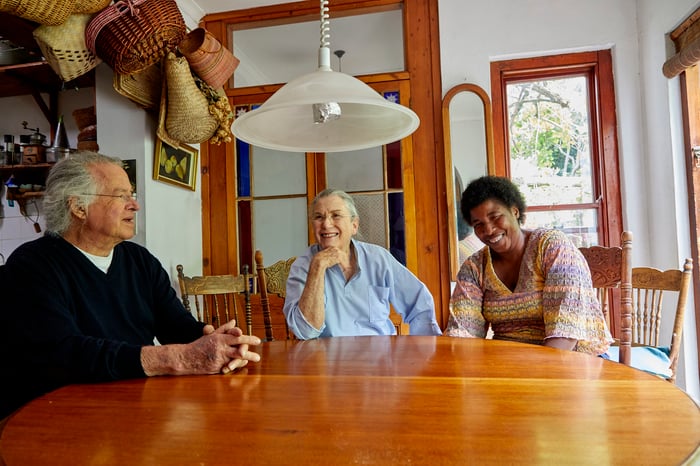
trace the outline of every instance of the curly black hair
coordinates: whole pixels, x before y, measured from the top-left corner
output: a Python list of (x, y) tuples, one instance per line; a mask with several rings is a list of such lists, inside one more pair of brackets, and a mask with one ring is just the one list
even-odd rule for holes
[(471, 214), (471, 210), (490, 198), (501, 203), (507, 207), (517, 207), (520, 213), (518, 221), (522, 225), (525, 220), (526, 203), (524, 198), (517, 186), (509, 178), (488, 175), (476, 179), (470, 182), (462, 194), (460, 205), (462, 215), (469, 225), (472, 225)]

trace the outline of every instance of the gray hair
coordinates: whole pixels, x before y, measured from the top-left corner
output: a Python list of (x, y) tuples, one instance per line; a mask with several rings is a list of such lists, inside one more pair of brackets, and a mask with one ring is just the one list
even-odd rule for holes
[(90, 170), (91, 166), (99, 164), (113, 164), (122, 167), (123, 163), (120, 159), (88, 151), (78, 151), (59, 161), (52, 167), (47, 178), (45, 191), (42, 202), (46, 224), (47, 233), (61, 235), (67, 231), (71, 224), (72, 218), (68, 200), (72, 197), (76, 198), (77, 205), (87, 210), (88, 206), (96, 197), (90, 193), (97, 193), (102, 188)]
[(319, 200), (323, 198), (333, 196), (337, 196), (341, 198), (344, 202), (349, 212), (352, 220), (359, 217), (357, 209), (353, 198), (349, 194), (342, 190), (332, 188), (328, 188), (317, 194), (317, 196), (313, 200), (310, 206), (309, 211), (309, 215), (312, 215), (315, 208)]

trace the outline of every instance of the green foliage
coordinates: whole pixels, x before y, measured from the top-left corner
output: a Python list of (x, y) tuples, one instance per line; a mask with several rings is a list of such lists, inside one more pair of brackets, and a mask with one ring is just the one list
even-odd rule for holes
[(589, 136), (588, 132), (587, 109), (578, 105), (572, 105), (572, 95), (578, 97), (576, 93), (586, 95), (582, 90), (582, 78), (567, 78), (509, 84), (508, 91), (510, 146), (512, 159), (523, 159), (532, 165), (541, 169), (552, 169), (557, 176), (580, 176), (582, 172), (582, 155), (588, 159)]

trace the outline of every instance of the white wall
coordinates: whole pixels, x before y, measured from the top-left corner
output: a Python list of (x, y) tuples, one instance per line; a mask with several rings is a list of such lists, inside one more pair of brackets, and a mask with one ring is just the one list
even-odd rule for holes
[[(641, 134), (645, 136), (644, 160), (647, 165), (644, 182), (638, 187), (648, 195), (647, 204), (641, 208), (647, 213), (647, 224), (652, 260), (663, 268), (677, 267), (687, 257), (691, 257), (689, 233), (690, 229), (683, 129), (679, 78), (669, 80), (662, 75), (661, 68), (664, 61), (674, 53), (673, 45), (665, 35), (700, 6), (699, 0), (676, 0), (662, 5), (652, 0), (639, 0), (638, 20), (639, 24), (640, 59), (641, 91), (643, 105), (641, 113), (643, 117)], [(700, 398), (698, 385), (698, 339), (695, 331), (696, 317), (693, 311), (696, 297), (689, 302), (685, 320), (683, 344), (680, 362), (686, 371), (679, 374), (682, 378), (679, 384), (685, 384), (686, 389), (696, 401)], [(673, 193), (674, 196), (659, 196), (658, 193)]]
[[(490, 93), (490, 61), (503, 59), (610, 48), (613, 54), (619, 142), (622, 170), (623, 226), (634, 233), (633, 265), (652, 264), (660, 268), (679, 268), (684, 258), (690, 256), (689, 224), (680, 122), (678, 82), (664, 78), (660, 69), (667, 56), (665, 35), (698, 6), (698, 0), (674, 0), (670, 2), (643, 0), (494, 0), (487, 2), (456, 0), (439, 0), (440, 37), (443, 95), (452, 87), (463, 82), (479, 84)], [(677, 383), (699, 401), (697, 340), (692, 302), (687, 313), (682, 360)]]
[(178, 292), (176, 264), (182, 264), (189, 275), (202, 274), (202, 237), (200, 177), (197, 175), (197, 186), (195, 191), (152, 180), (155, 147), (156, 117), (145, 111), (113, 89), (113, 71), (104, 63), (97, 67), (96, 80), (96, 98), (98, 141), (101, 153), (125, 159), (136, 159), (138, 199), (141, 209), (137, 216), (137, 234), (134, 240), (148, 248), (161, 262), (170, 275), (173, 286)]

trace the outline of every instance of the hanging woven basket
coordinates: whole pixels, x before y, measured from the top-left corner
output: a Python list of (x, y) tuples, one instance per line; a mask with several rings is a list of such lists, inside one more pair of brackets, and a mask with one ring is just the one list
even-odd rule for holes
[(0, 0), (0, 11), (4, 12), (44, 25), (59, 25), (66, 21), (70, 14), (74, 12), (76, 0)]
[(201, 143), (212, 137), (219, 126), (219, 122), (215, 116), (210, 113), (208, 100), (196, 84), (188, 63), (184, 57), (176, 57), (171, 51), (165, 61), (165, 68), (167, 87), (167, 111), (165, 119), (165, 128), (170, 137), (185, 143)]
[(41, 25), (33, 31), (33, 35), (42, 52), (48, 64), (63, 81), (69, 81), (78, 77), (93, 69), (101, 62), (87, 47), (85, 43), (85, 28), (93, 16), (89, 14), (71, 14), (64, 23), (56, 26)]
[(160, 60), (170, 51), (175, 50), (177, 46), (186, 35), (186, 28), (183, 16), (174, 0), (119, 0), (96, 15), (90, 22), (86, 31), (86, 43), (90, 50), (112, 67), (115, 72), (126, 75), (139, 72)]
[(118, 73), (114, 73), (113, 82), (113, 86), (115, 90), (135, 103), (139, 106), (148, 110), (158, 110), (159, 104), (161, 97), (161, 90), (163, 81), (162, 62), (157, 62), (140, 72), (127, 75), (123, 75)]
[(226, 82), (234, 73), (240, 61), (209, 32), (202, 28), (197, 28), (190, 32), (183, 41), (179, 44), (178, 49), (187, 59), (193, 71), (203, 80), (212, 87), (217, 89), (223, 86)]

